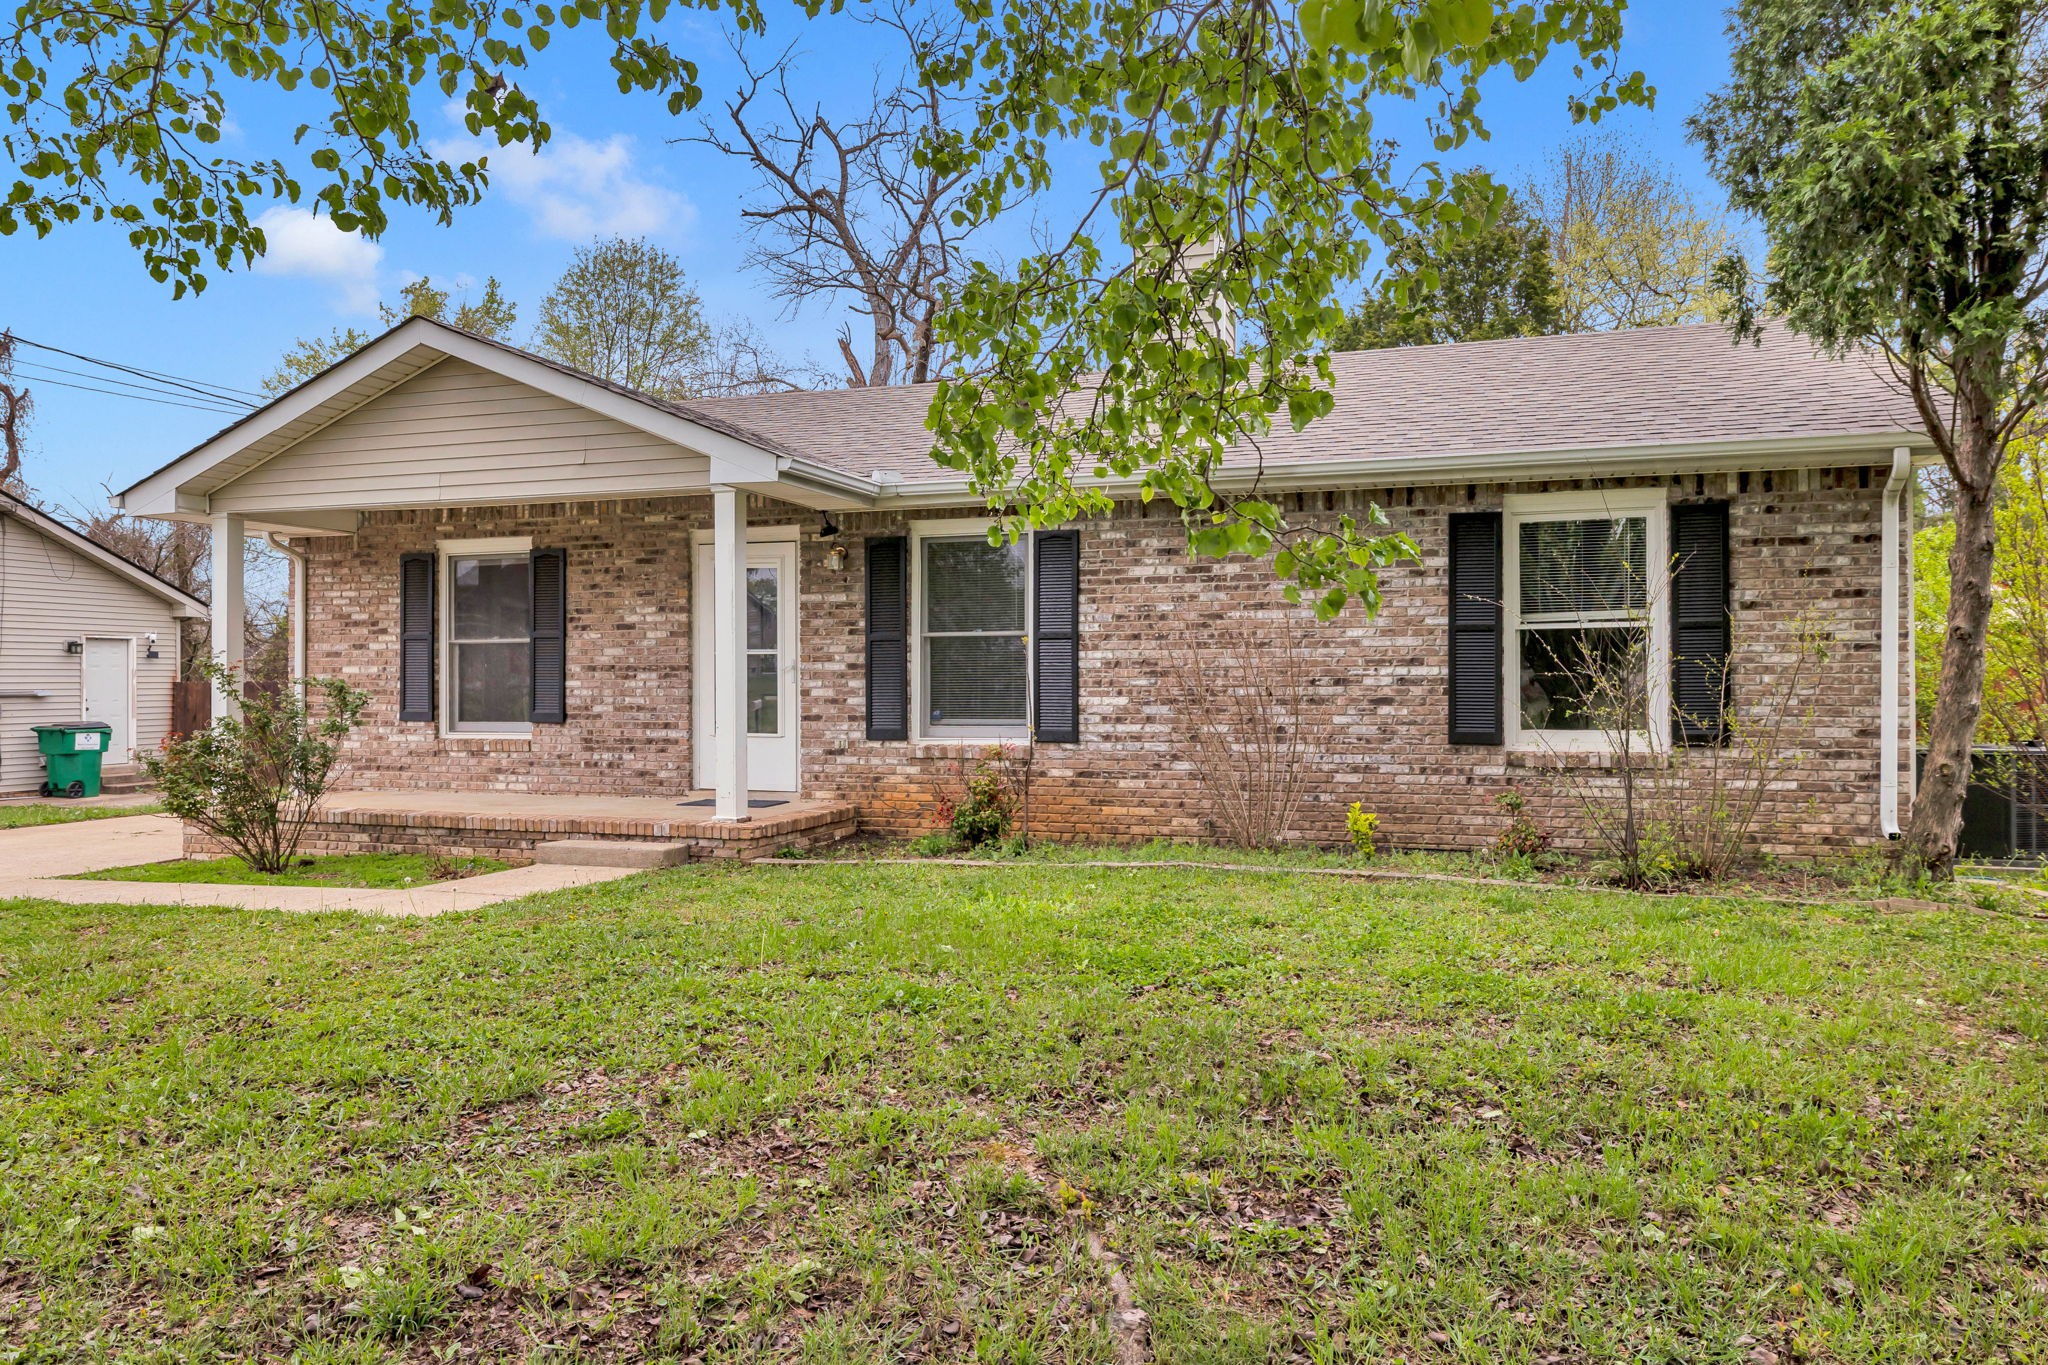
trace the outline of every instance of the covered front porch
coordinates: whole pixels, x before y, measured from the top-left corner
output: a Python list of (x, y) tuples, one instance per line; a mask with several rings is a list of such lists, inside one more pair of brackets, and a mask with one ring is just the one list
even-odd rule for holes
[[(843, 799), (754, 797), (745, 820), (722, 819), (716, 808), (717, 792), (704, 789), (677, 796), (586, 796), (499, 792), (363, 790), (339, 792), (327, 798), (301, 849), (304, 853), (413, 852), (449, 857), (487, 856), (518, 863), (540, 860), (591, 862), (598, 859), (574, 857), (575, 849), (545, 847), (578, 843), (659, 845), (674, 855), (659, 861), (748, 860), (817, 848), (853, 835), (857, 826), (858, 806)], [(219, 852), (188, 828), (186, 855), (203, 856)], [(620, 865), (657, 865), (624, 861)]]
[[(803, 694), (797, 634), (799, 515), (811, 520), (874, 506), (879, 483), (818, 464), (711, 416), (614, 387), (417, 318), (118, 496), (129, 511), (208, 524), (215, 567), (212, 628), (224, 662), (241, 663), (245, 541), (264, 536), (293, 559), (294, 675), (341, 676), (372, 693), (372, 707), (351, 746), (360, 791), (337, 797), (316, 845), (528, 852), (546, 836), (684, 841), (706, 856), (753, 856), (851, 830), (851, 804), (803, 799), (798, 729)], [(749, 502), (778, 509), (779, 526), (749, 528)], [(214, 714), (228, 714), (238, 697), (218, 695)]]

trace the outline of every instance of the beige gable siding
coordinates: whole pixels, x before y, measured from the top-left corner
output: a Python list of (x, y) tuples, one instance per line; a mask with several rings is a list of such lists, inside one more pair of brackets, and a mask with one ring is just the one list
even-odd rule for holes
[(701, 486), (708, 475), (707, 458), (612, 419), (452, 357), (355, 410), (225, 486), (211, 497), (215, 510), (247, 512), (524, 501), (569, 495), (584, 498)]
[[(32, 725), (80, 720), (83, 706), (83, 659), (65, 651), (65, 641), (87, 636), (132, 637), (134, 747), (137, 755), (159, 746), (170, 724), (171, 685), (177, 674), (179, 632), (170, 604), (13, 517), (0, 516), (0, 792), (35, 791), (43, 776)], [(156, 633), (160, 659), (146, 660), (146, 635)], [(20, 696), (37, 690), (49, 693), (44, 699)]]

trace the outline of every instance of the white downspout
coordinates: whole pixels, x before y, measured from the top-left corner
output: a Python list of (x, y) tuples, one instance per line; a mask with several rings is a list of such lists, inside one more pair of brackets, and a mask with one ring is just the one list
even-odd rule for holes
[(291, 633), (290, 675), (293, 682), (304, 680), (306, 667), (307, 634), (306, 630), (307, 554), (293, 548), (274, 531), (265, 533), (267, 542), (290, 561), (291, 568), (288, 605)]
[(1911, 448), (1895, 447), (1890, 474), (1882, 492), (1881, 651), (1880, 708), (1880, 820), (1882, 832), (1889, 841), (1901, 838), (1899, 761), (1900, 753), (1900, 677), (1902, 661), (1900, 638), (1902, 559), (1902, 503), (1910, 482)]
[(1908, 810), (1918, 797), (1918, 663), (1917, 640), (1917, 470), (1909, 473), (1903, 507), (1906, 638), (1906, 671), (1907, 689), (1904, 716), (1907, 738), (1905, 750), (1910, 757), (1905, 771), (1905, 788)]

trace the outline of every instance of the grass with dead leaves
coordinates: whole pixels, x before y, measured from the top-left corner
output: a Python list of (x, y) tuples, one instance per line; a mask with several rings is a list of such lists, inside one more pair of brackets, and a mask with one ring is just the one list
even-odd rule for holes
[(1911, 902), (1825, 906), (1163, 870), (824, 866), (679, 870), (421, 923), (196, 909), (0, 905), (0, 1361), (1076, 1361), (1743, 1362), (2044, 1360), (2048, 1344), (2048, 923), (2020, 915)]

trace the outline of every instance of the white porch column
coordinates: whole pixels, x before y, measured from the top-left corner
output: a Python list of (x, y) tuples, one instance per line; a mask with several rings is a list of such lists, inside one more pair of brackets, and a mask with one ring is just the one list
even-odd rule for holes
[[(244, 662), (244, 546), (246, 531), (243, 516), (216, 512), (211, 519), (211, 647), (216, 660), (239, 671)], [(215, 681), (212, 699), (212, 715), (217, 719), (239, 713), (241, 699), (238, 688), (228, 690)]]
[(714, 749), (715, 819), (735, 822), (749, 818), (746, 761), (747, 662), (745, 633), (746, 613), (746, 493), (730, 486), (714, 485), (713, 602), (712, 668), (715, 723)]

